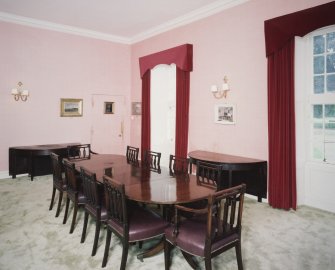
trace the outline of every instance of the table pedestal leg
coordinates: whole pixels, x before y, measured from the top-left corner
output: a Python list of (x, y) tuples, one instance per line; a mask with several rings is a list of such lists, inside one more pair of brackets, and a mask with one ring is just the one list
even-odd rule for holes
[(199, 269), (199, 267), (198, 263), (194, 260), (194, 256), (191, 255), (183, 251), (181, 251), (183, 256), (184, 256), (185, 259), (192, 268), (193, 269)]
[(141, 261), (143, 262), (143, 259), (149, 257), (156, 255), (160, 252), (164, 250), (164, 242), (165, 240), (163, 236), (158, 243), (151, 248), (137, 255), (137, 258)]

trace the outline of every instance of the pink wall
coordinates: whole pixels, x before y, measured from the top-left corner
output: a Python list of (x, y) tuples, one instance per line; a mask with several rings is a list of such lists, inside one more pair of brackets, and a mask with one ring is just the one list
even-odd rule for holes
[[(264, 31), (264, 20), (279, 16), (328, 2), (319, 0), (253, 0), (191, 24), (175, 29), (138, 43), (132, 46), (132, 99), (138, 102), (141, 98), (141, 84), (138, 61), (139, 57), (187, 43), (193, 44), (194, 69), (191, 75), (190, 120), (189, 129), (189, 151), (199, 149), (233, 154), (263, 159), (268, 158), (267, 135), (267, 63), (265, 54)], [(230, 103), (236, 105), (237, 121), (236, 125), (222, 125), (214, 123), (214, 106), (221, 103)], [(214, 98), (209, 88), (213, 84), (220, 85), (225, 74), (228, 78), (231, 90), (228, 94), (228, 98), (219, 100)], [(140, 118), (131, 120), (131, 144), (140, 146)]]
[[(193, 23), (159, 35), (131, 46), (17, 25), (9, 23), (0, 22), (0, 122), (1, 126), (0, 155), (0, 172), (8, 170), (8, 147), (12, 146), (69, 142), (73, 141), (90, 142), (91, 115), (90, 102), (92, 94), (106, 94), (125, 95), (128, 115), (130, 110), (130, 101), (141, 101), (141, 81), (139, 75), (138, 57), (190, 42), (194, 47), (194, 70), (191, 75), (189, 150), (201, 149), (267, 159), (267, 76), (263, 26), (264, 20), (328, 2), (323, 0), (251, 0), (246, 3)], [(232, 126), (214, 124), (214, 105), (223, 102), (235, 104), (237, 111), (237, 124)], [(84, 115), (80, 118), (59, 118), (60, 98), (84, 98)], [(125, 118), (125, 141), (140, 147), (140, 117)], [(221, 84), (224, 75), (228, 76), (231, 89), (226, 100), (215, 100), (210, 91), (210, 84)], [(10, 89), (14, 87), (18, 81), (22, 81), (25, 87), (30, 90), (30, 96), (27, 102), (15, 102), (10, 94)]]
[[(0, 48), (0, 121), (1, 125), (0, 156), (0, 172), (8, 170), (8, 147), (12, 146), (57, 143), (78, 142), (86, 143), (90, 142), (91, 113), (91, 94), (125, 95), (127, 104), (130, 104), (130, 46), (51, 31), (44, 30), (7, 23), (0, 22), (0, 33), (1, 37)], [(60, 117), (60, 98), (80, 98), (84, 99), (83, 110), (83, 117)], [(25, 87), (31, 91), (27, 102), (16, 102), (10, 94), (10, 90), (15, 87), (18, 81), (22, 81)], [(129, 117), (126, 117), (125, 127), (126, 135), (126, 141), (129, 141)]]

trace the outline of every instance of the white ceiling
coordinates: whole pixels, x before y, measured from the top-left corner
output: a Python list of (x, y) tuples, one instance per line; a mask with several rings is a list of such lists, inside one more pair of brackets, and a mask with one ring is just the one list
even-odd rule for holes
[(124, 43), (133, 43), (157, 34), (208, 16), (216, 13), (236, 5), (246, 2), (248, 0), (0, 0), (0, 20), (23, 24), (42, 28), (88, 36)]

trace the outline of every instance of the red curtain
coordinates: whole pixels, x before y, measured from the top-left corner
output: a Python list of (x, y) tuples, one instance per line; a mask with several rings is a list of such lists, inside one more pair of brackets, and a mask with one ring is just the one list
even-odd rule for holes
[(295, 134), (295, 121), (294, 98), (294, 37), (285, 47), (268, 57), (268, 122), (269, 144), (269, 204), (274, 207), (278, 208), (287, 209), (291, 208), (296, 209), (296, 185)]
[(141, 160), (144, 160), (144, 151), (150, 149), (150, 83), (151, 73), (150, 69), (145, 72), (145, 73), (142, 78), (142, 111), (141, 132)]
[(150, 69), (160, 64), (168, 64), (175, 63), (177, 67), (176, 76), (176, 132), (175, 155), (179, 157), (187, 157), (188, 137), (188, 119), (189, 111), (190, 79), (190, 72), (193, 68), (193, 46), (190, 44), (185, 44), (180, 46), (142, 57), (139, 60), (141, 77), (142, 77), (142, 116), (141, 147), (142, 161), (144, 151), (150, 149)]
[(296, 171), (295, 148), (295, 124), (294, 101), (294, 36), (302, 36), (314, 30), (328, 25), (335, 24), (335, 1), (329, 3), (283, 16), (265, 21), (265, 30), (266, 52), (268, 59), (268, 125), (269, 147), (269, 203), (272, 207), (287, 209), (291, 208), (296, 209)]
[(175, 155), (178, 157), (187, 158), (188, 142), (189, 107), (190, 85), (190, 72), (181, 70), (177, 66), (176, 73), (176, 97), (177, 95), (176, 104), (176, 123), (175, 146)]

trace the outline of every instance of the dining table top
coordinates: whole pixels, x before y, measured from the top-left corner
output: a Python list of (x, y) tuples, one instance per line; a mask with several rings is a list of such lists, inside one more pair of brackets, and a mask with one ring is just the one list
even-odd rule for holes
[(206, 198), (211, 194), (215, 193), (215, 189), (206, 186), (202, 186), (197, 180), (196, 176), (192, 174), (181, 174), (175, 175), (171, 174), (169, 168), (161, 167), (159, 171), (154, 171), (144, 166), (140, 162), (136, 165), (127, 162), (126, 156), (113, 154), (99, 154), (91, 155), (91, 159), (79, 160), (73, 160), (77, 171), (82, 167), (96, 174), (97, 181), (103, 184), (103, 176), (107, 175), (116, 181), (124, 184), (127, 198), (131, 200), (145, 203), (172, 204), (186, 203)]

